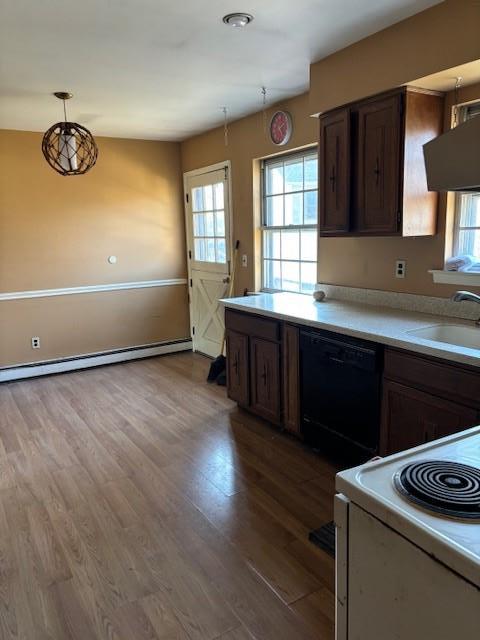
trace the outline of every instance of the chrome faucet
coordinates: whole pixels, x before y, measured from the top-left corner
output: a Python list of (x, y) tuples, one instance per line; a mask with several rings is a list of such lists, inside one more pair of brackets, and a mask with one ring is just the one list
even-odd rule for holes
[[(476, 294), (466, 291), (457, 291), (452, 297), (451, 299), (453, 302), (470, 301), (480, 304), (480, 296)], [(480, 327), (480, 318), (475, 322), (476, 326)]]

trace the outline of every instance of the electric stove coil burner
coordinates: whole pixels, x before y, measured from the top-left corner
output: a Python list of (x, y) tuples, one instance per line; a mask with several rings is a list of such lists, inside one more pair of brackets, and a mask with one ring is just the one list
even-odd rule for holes
[(409, 464), (400, 471), (396, 473), (393, 480), (395, 488), (410, 501), (417, 504), (430, 511), (436, 512), (450, 517), (480, 521), (480, 469), (467, 465), (454, 462), (439, 460), (427, 460)]

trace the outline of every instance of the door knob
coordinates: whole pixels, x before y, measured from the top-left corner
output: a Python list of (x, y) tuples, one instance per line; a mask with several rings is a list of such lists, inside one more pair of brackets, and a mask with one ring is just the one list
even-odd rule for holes
[(226, 276), (228, 277), (223, 278), (222, 282), (225, 284), (228, 284), (230, 281), (230, 277)]

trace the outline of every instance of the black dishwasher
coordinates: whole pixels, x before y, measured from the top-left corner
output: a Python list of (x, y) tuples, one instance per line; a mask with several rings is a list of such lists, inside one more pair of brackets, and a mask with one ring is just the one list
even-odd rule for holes
[(378, 449), (380, 414), (381, 375), (383, 351), (382, 346), (371, 342), (318, 330), (301, 330), (300, 336), (301, 402), (302, 431), (306, 442), (321, 449), (334, 451), (341, 457), (350, 457), (361, 461), (374, 455)]

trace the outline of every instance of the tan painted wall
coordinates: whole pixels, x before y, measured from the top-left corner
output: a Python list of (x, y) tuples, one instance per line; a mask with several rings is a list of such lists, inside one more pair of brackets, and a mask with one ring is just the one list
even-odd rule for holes
[[(260, 112), (229, 124), (228, 146), (225, 146), (223, 128), (216, 129), (190, 139), (182, 144), (182, 164), (184, 172), (230, 159), (232, 166), (233, 233), (234, 240), (240, 240), (239, 253), (248, 255), (248, 268), (238, 266), (235, 290), (240, 293), (245, 287), (254, 288), (254, 265), (255, 253), (254, 246), (258, 239), (254, 222), (254, 188), (258, 198), (259, 177), (255, 160), (272, 154), (279, 153), (279, 148), (272, 144), (264, 131), (263, 114)], [(286, 109), (292, 114), (294, 122), (294, 130), (289, 144), (280, 148), (282, 153), (289, 150), (316, 143), (318, 123), (317, 119), (308, 117), (308, 94), (304, 94), (277, 105)], [(274, 111), (270, 109), (268, 113), (269, 118)], [(252, 178), (255, 171), (256, 179)]]
[[(311, 67), (311, 87), (310, 92), (279, 105), (292, 113), (295, 129), (291, 142), (281, 152), (316, 142), (318, 124), (309, 115), (361, 97), (375, 93), (447, 68), (480, 58), (480, 3), (458, 0), (443, 3), (332, 55)], [(434, 238), (351, 238), (345, 239), (321, 238), (319, 250), (319, 280), (328, 283), (441, 296), (449, 296), (455, 288), (444, 285), (435, 285), (427, 270), (442, 267), (445, 253), (446, 197), (440, 198), (438, 233)], [(242, 243), (241, 253), (248, 253), (249, 269), (241, 269), (236, 288), (237, 292), (255, 286), (254, 259), (258, 233), (255, 226), (255, 210), (254, 189), (258, 190), (258, 175), (253, 175), (254, 160), (279, 151), (265, 139), (262, 129), (262, 114), (258, 113), (230, 124), (229, 146), (225, 149), (222, 129), (216, 129), (182, 142), (182, 162), (184, 171), (195, 169), (226, 159), (232, 162), (234, 234)], [(407, 277), (403, 280), (394, 278), (395, 259), (407, 259)], [(466, 87), (466, 97), (460, 99), (472, 99), (475, 92)]]
[(465, 63), (480, 59), (480, 3), (475, 0), (447, 0), (339, 51), (310, 66), (310, 113), (317, 113), (351, 101), (359, 99)]
[[(84, 176), (62, 177), (49, 168), (41, 153), (41, 133), (0, 131), (0, 292), (58, 288), (132, 281), (186, 277), (182, 194), (179, 144), (105, 138), (98, 138), (99, 156), (97, 166)], [(170, 287), (0, 302), (0, 366), (120, 348), (164, 340), (185, 338), (189, 335), (187, 293), (185, 284)], [(30, 337), (40, 335), (42, 348), (32, 353)], [(109, 265), (108, 255), (117, 255), (117, 264)]]

